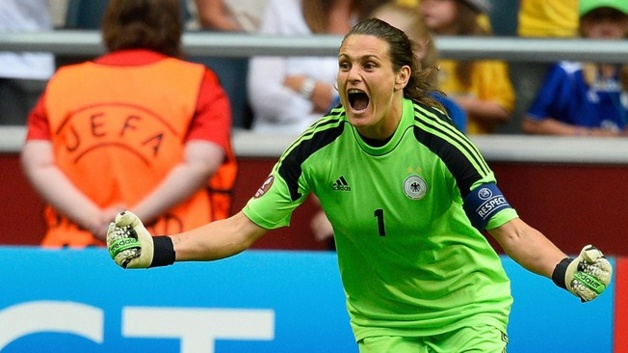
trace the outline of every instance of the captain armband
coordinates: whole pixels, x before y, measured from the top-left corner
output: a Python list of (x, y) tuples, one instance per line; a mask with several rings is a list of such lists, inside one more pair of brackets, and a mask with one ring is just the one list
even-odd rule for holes
[(505, 198), (494, 182), (489, 184), (483, 184), (472, 190), (469, 193), (464, 199), (464, 209), (473, 226), (480, 230), (484, 230), (492, 217), (500, 211), (511, 207), (507, 200)]

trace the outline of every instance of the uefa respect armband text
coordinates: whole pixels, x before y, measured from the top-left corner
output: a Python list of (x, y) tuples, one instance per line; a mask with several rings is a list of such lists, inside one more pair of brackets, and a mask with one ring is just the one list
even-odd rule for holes
[(470, 192), (464, 199), (464, 208), (467, 215), (475, 227), (483, 231), (493, 215), (504, 209), (512, 208), (499, 189), (493, 182), (489, 184), (484, 184), (470, 191)]

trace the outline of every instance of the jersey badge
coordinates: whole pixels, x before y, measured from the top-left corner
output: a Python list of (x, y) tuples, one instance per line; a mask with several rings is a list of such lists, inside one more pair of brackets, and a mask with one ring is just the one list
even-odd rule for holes
[(340, 176), (332, 185), (332, 189), (335, 191), (351, 191), (351, 188), (346, 180), (344, 176)]
[(261, 187), (257, 190), (254, 196), (254, 198), (259, 198), (266, 194), (266, 193), (271, 187), (274, 181), (274, 178), (271, 174), (264, 182)]
[(403, 185), (403, 191), (407, 197), (413, 200), (419, 200), (423, 198), (427, 194), (428, 188), (427, 184), (424, 179), (417, 175), (410, 175), (404, 180)]

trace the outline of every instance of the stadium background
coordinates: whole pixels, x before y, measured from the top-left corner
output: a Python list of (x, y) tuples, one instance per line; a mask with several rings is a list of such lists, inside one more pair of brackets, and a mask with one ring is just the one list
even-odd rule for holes
[[(225, 261), (211, 264), (183, 264), (160, 270), (125, 272), (114, 266), (102, 249), (79, 251), (45, 251), (36, 247), (43, 232), (41, 212), (43, 205), (22, 174), (18, 159), (22, 130), (0, 128), (0, 199), (3, 203), (0, 219), (0, 281), (3, 289), (0, 298), (0, 352), (117, 352), (125, 350), (191, 353), (199, 346), (217, 352), (356, 352), (351, 337), (333, 252), (322, 251), (326, 245), (316, 242), (308, 227), (313, 205), (307, 202), (294, 215), (291, 227), (270, 234), (255, 245), (254, 250)], [(511, 323), (509, 352), (628, 352), (628, 262), (627, 218), (628, 143), (621, 141), (531, 139), (519, 136), (508, 135), (477, 139), (498, 179), (500, 187), (523, 217), (542, 231), (567, 252), (574, 255), (589, 241), (608, 253), (617, 267), (610, 290), (593, 303), (581, 304), (567, 293), (554, 287), (551, 282), (525, 272), (504, 256), (504, 264), (512, 279), (515, 302)], [(265, 178), (282, 147), (273, 146), (267, 154), (252, 153), (265, 149), (254, 145), (260, 138), (236, 133), (236, 148), (241, 164), (236, 191), (235, 209), (240, 209)], [(163, 331), (190, 331), (187, 339), (164, 337), (163, 333), (133, 332), (133, 317), (153, 308), (169, 310)], [(257, 327), (232, 337), (202, 320), (220, 313), (213, 310), (225, 310), (226, 322), (234, 321), (236, 328), (250, 321), (273, 327), (269, 331), (257, 332)], [(531, 58), (542, 62), (555, 60), (565, 53), (541, 56), (519, 49), (502, 53), (481, 40), (473, 50), (503, 58)], [(513, 0), (499, 1), (493, 17), (503, 19), (493, 24), (497, 34), (514, 35)], [(93, 46), (76, 44), (51, 48), (63, 55), (95, 55), (100, 49), (95, 35), (87, 39)], [(39, 49), (56, 45), (35, 39), (0, 35), (0, 47), (30, 46)], [(573, 59), (601, 52), (581, 43), (569, 43), (577, 49), (568, 53)], [(235, 72), (227, 60), (227, 74), (242, 80), (242, 72)], [(442, 41), (442, 56), (458, 55)], [(510, 135), (517, 130), (516, 120), (502, 132)], [(624, 43), (614, 48), (625, 58), (628, 52)], [(237, 98), (241, 85), (231, 85), (230, 95)], [(197, 54), (205, 54), (202, 43), (193, 48)], [(206, 334), (217, 331), (215, 344)], [(177, 317), (193, 320), (179, 323)], [(81, 14), (76, 20), (90, 18)]]

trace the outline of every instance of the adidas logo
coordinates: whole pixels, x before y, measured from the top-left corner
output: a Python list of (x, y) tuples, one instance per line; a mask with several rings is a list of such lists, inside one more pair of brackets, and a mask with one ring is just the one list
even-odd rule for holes
[(351, 191), (351, 187), (348, 184), (344, 176), (342, 176), (336, 180), (332, 185), (332, 189), (338, 191)]

